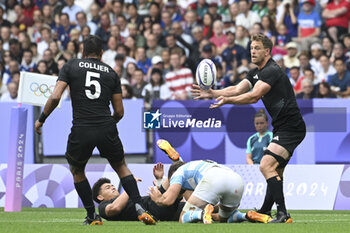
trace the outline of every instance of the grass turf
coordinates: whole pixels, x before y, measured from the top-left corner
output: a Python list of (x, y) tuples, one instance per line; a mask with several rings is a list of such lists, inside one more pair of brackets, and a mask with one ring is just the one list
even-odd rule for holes
[(132, 233), (136, 232), (149, 233), (159, 233), (163, 232), (170, 233), (181, 233), (186, 232), (195, 233), (199, 232), (208, 233), (218, 232), (222, 233), (231, 232), (237, 233), (241, 232), (248, 233), (287, 233), (291, 232), (296, 233), (311, 233), (350, 232), (350, 211), (290, 211), (294, 224), (268, 224), (248, 223), (248, 222), (232, 224), (215, 223), (211, 225), (198, 224), (180, 224), (176, 222), (161, 222), (154, 226), (146, 226), (139, 222), (114, 222), (104, 221), (103, 226), (82, 226), (81, 224), (85, 215), (85, 210), (81, 209), (45, 208), (23, 208), (22, 212), (4, 212), (4, 208), (0, 208), (0, 232), (8, 233), (31, 232), (36, 233), (40, 232), (51, 233), (60, 232), (58, 233), (101, 232), (106, 233), (110, 232), (117, 233)]

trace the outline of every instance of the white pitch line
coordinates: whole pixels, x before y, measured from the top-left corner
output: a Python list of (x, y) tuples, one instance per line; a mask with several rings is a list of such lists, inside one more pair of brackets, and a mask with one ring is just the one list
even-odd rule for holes
[(61, 222), (65, 223), (74, 222), (81, 222), (84, 220), (82, 219), (60, 219), (44, 220), (9, 220), (4, 220), (0, 219), (0, 222), (12, 223), (14, 222), (19, 223), (23, 222), (24, 223), (50, 223)]
[(350, 224), (349, 219), (334, 219), (332, 220), (297, 220), (293, 222), (298, 223), (330, 223), (341, 222), (345, 222)]

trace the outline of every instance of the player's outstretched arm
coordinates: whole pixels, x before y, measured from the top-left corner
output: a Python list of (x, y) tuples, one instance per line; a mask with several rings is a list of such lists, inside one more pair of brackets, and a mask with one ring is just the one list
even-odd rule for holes
[(121, 120), (124, 115), (124, 111), (122, 99), (122, 94), (113, 94), (112, 99), (112, 104), (114, 111), (113, 116), (117, 123)]
[[(216, 99), (217, 102), (210, 105), (210, 108), (216, 108), (221, 106), (225, 104), (231, 104), (240, 105), (251, 104), (255, 103), (263, 96), (268, 93), (271, 88), (271, 86), (267, 83), (259, 80), (255, 85), (253, 89), (253, 91), (236, 96), (230, 97), (221, 96)], [(249, 82), (248, 79), (247, 82)]]
[(68, 84), (66, 82), (58, 80), (55, 87), (53, 92), (47, 101), (45, 105), (44, 109), (39, 118), (35, 123), (35, 130), (40, 136), (41, 132), (41, 128), (46, 119), (57, 106), (58, 105), (62, 95)]

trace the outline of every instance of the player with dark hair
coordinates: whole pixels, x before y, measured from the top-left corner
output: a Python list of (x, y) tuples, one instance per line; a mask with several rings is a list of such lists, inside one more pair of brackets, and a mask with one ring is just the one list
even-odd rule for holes
[(203, 90), (197, 85), (193, 85), (192, 93), (196, 99), (205, 98), (216, 98), (217, 102), (212, 104), (209, 108), (217, 108), (225, 104), (233, 104), (240, 105), (256, 103), (261, 98), (266, 108), (272, 119), (273, 133), (273, 139), (265, 151), (260, 164), (260, 169), (267, 182), (267, 188), (264, 202), (260, 210), (247, 212), (247, 217), (255, 216), (260, 213), (269, 214), (274, 203), (277, 205), (277, 216), (272, 220), (266, 218), (266, 222), (275, 223), (286, 223), (293, 222), (286, 209), (283, 191), (283, 174), (285, 167), (288, 163), (296, 147), (301, 143), (305, 136), (306, 132), (305, 124), (296, 101), (292, 86), (286, 74), (271, 57), (272, 42), (269, 38), (262, 34), (257, 34), (252, 37), (251, 50), (251, 61), (258, 67), (249, 71), (246, 78), (236, 86), (232, 86), (221, 90)]
[[(60, 71), (58, 79), (54, 90), (52, 94), (45, 105), (44, 109), (39, 118), (35, 123), (35, 129), (37, 133), (41, 134), (41, 128), (47, 118), (58, 104), (65, 89), (69, 85), (71, 94), (73, 113), (73, 126), (68, 139), (66, 155), (73, 177), (76, 190), (87, 212), (87, 217), (83, 224), (96, 225), (102, 225), (102, 220), (95, 212), (95, 207), (92, 198), (92, 193), (90, 185), (85, 175), (85, 167), (95, 147), (100, 151), (100, 155), (108, 160), (110, 164), (119, 176), (124, 189), (135, 204), (136, 211), (138, 215), (139, 220), (147, 224), (155, 224), (156, 222), (152, 216), (146, 212), (142, 206), (141, 199), (135, 179), (126, 165), (124, 158), (124, 152), (123, 147), (118, 135), (116, 124), (123, 118), (124, 111), (122, 99), (120, 79), (111, 67), (100, 61), (102, 54), (102, 42), (100, 38), (96, 36), (89, 36), (84, 42), (83, 59), (72, 59), (67, 62)], [(115, 113), (111, 114), (109, 105), (111, 101)]]
[[(129, 198), (128, 194), (124, 191), (121, 195), (118, 191), (114, 186), (109, 179), (105, 178), (100, 178), (93, 186), (92, 190), (92, 194), (93, 198), (99, 205), (99, 212), (102, 217), (108, 220), (115, 221), (137, 221), (137, 214), (134, 207), (133, 202)], [(150, 196), (146, 196), (141, 198), (142, 205), (154, 216), (158, 219), (162, 221), (178, 221), (181, 211), (185, 203), (181, 202), (181, 198), (179, 198), (171, 205), (167, 207), (161, 207), (151, 200)], [(158, 180), (163, 178), (164, 172), (163, 164), (159, 163), (154, 166), (153, 173), (156, 179)], [(167, 180), (166, 180), (159, 186), (159, 190), (164, 193), (169, 184)]]

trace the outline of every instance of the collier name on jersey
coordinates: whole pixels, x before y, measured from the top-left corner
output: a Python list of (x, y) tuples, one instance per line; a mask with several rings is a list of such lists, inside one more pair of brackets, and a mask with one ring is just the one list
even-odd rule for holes
[(79, 62), (79, 67), (90, 69), (93, 69), (98, 70), (104, 72), (109, 72), (109, 68), (106, 66), (100, 65), (95, 63), (85, 62)]

